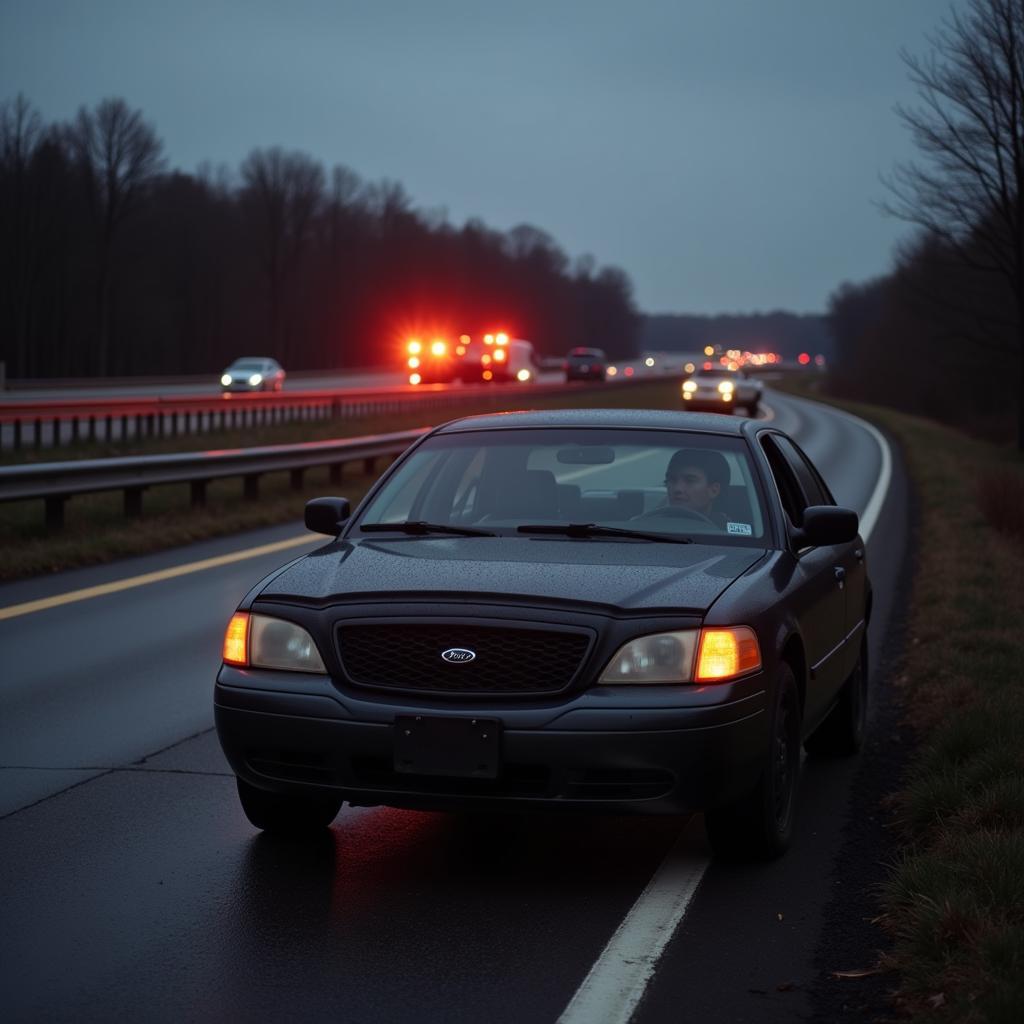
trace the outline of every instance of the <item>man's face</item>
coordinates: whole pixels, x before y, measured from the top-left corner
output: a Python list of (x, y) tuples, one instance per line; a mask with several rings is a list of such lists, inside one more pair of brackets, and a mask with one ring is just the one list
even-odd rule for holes
[(669, 505), (683, 507), (708, 516), (711, 511), (713, 502), (720, 492), (720, 483), (709, 483), (703, 469), (693, 466), (674, 467), (667, 472), (665, 483)]

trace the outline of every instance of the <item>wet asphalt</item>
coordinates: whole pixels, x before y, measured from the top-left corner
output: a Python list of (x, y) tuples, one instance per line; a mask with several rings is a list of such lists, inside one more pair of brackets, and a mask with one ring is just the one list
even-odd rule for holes
[[(482, 817), (344, 808), (323, 842), (309, 847), (259, 836), (245, 821), (212, 729), (211, 690), (224, 623), (247, 587), (289, 555), (270, 555), (0, 622), (0, 1002), (7, 1020), (105, 1020), (555, 1021), (679, 833), (679, 819), (535, 816)], [(843, 1008), (821, 994), (831, 964), (871, 953), (872, 932), (849, 950), (836, 888), (859, 873), (849, 863), (866, 763), (807, 761), (796, 847), (778, 863), (753, 867), (711, 866), (634, 1019), (639, 1022), (826, 1020)], [(814, 405), (772, 394), (775, 422), (801, 440), (841, 502), (862, 509), (878, 476), (878, 448), (861, 429)], [(869, 638), (876, 703), (885, 707), (892, 640), (907, 571), (908, 495), (898, 465), (890, 495), (867, 549), (876, 602)], [(116, 564), (1, 587), (0, 607), (300, 534), (295, 524)], [(691, 832), (695, 852), (704, 848), (699, 827)], [(861, 850), (854, 866), (872, 860), (870, 849)]]

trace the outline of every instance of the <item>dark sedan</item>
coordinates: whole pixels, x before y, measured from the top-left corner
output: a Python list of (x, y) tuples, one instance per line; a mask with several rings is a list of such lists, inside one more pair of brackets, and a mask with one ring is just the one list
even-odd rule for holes
[(306, 507), (306, 525), (335, 539), (265, 578), (248, 594), (228, 627), (215, 696), (217, 734), (237, 777), (242, 806), (253, 825), (276, 832), (326, 828), (343, 804), (443, 809), (549, 809), (676, 813), (702, 810), (715, 854), (727, 858), (771, 858), (787, 848), (795, 815), (802, 746), (826, 754), (852, 754), (863, 742), (867, 691), (866, 630), (871, 601), (856, 513), (836, 506), (822, 477), (789, 436), (758, 421), (665, 412), (577, 410), (480, 416), (454, 421), (427, 434), (391, 466), (352, 515), (344, 498), (317, 498)]
[(568, 353), (565, 363), (566, 380), (604, 381), (606, 377), (608, 363), (606, 353), (599, 348), (572, 348)]

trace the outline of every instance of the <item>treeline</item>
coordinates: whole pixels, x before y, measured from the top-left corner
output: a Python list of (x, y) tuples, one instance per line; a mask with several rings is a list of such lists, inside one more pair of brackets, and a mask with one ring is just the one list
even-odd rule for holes
[(344, 165), (328, 170), (304, 153), (255, 148), (236, 170), (203, 168), (196, 175), (168, 169), (156, 130), (122, 100), (112, 98), (80, 111), (70, 123), (46, 124), (24, 96), (0, 104), (0, 356), (10, 377), (73, 376), (213, 372), (241, 354), (271, 354), (291, 370), (397, 363), (401, 338), (410, 332), (458, 334), (502, 329), (533, 341), (542, 355), (560, 355), (573, 345), (598, 345), (617, 357), (633, 354), (638, 323), (630, 279), (616, 267), (599, 268), (589, 255), (571, 261), (546, 232), (526, 224), (501, 233), (474, 219), (458, 228), (437, 212), (417, 210), (396, 181), (368, 183)]
[(642, 350), (700, 352), (709, 344), (752, 351), (778, 352), (788, 359), (794, 359), (802, 352), (831, 356), (833, 346), (826, 318), (819, 314), (794, 314), (783, 310), (764, 313), (740, 314), (722, 314), (713, 316), (660, 314), (645, 316), (641, 332)]
[(884, 404), (953, 425), (995, 440), (1008, 440), (1014, 437), (1020, 386), (1020, 350), (1017, 343), (1018, 320), (1013, 293), (1003, 277), (973, 267), (940, 240), (923, 236), (900, 252), (892, 273), (863, 283), (842, 285), (830, 298), (829, 322), (837, 347), (827, 378), (829, 390), (838, 396)]

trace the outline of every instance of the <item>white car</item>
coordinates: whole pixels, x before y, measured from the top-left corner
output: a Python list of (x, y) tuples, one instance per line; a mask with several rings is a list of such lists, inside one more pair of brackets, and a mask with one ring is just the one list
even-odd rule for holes
[(755, 417), (759, 410), (763, 386), (761, 381), (748, 376), (741, 370), (734, 370), (721, 366), (699, 369), (683, 382), (681, 391), (684, 409), (730, 413), (734, 407), (742, 407), (748, 416)]
[(241, 357), (225, 369), (220, 379), (220, 385), (224, 391), (282, 391), (286, 375), (284, 370), (275, 360), (268, 357)]

